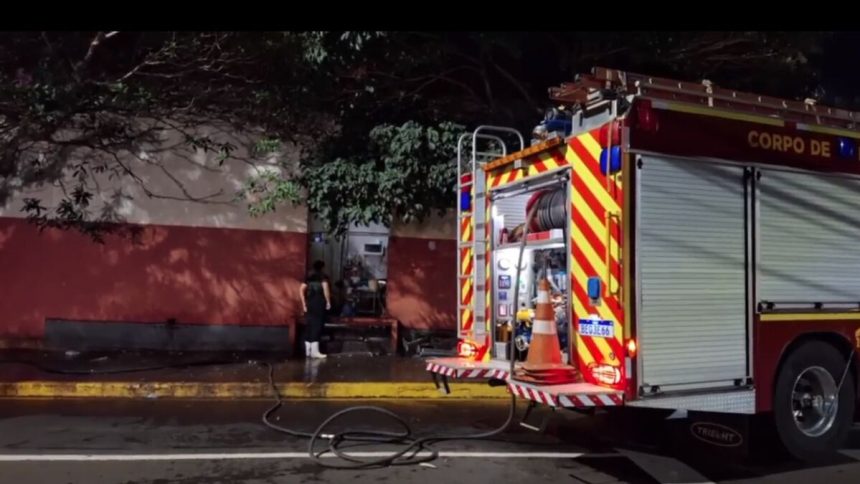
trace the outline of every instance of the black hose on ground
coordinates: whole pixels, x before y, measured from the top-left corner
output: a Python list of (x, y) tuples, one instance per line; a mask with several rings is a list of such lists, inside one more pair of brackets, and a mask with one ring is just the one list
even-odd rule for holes
[[(411, 429), (405, 420), (389, 410), (375, 406), (353, 406), (335, 413), (320, 424), (314, 432), (297, 431), (274, 423), (270, 420), (275, 412), (283, 406), (284, 400), (274, 381), (274, 368), (270, 362), (253, 362), (264, 365), (268, 368), (268, 382), (275, 397), (275, 404), (262, 415), (262, 423), (271, 429), (294, 437), (310, 439), (308, 450), (310, 456), (324, 467), (340, 469), (365, 469), (392, 466), (413, 465), (434, 460), (438, 457), (438, 452), (430, 447), (432, 444), (448, 440), (470, 440), (490, 438), (501, 433), (508, 428), (515, 415), (515, 401), (513, 395), (507, 419), (501, 427), (484, 433), (465, 435), (441, 435), (418, 438), (414, 436)], [(71, 370), (48, 367), (31, 361), (21, 360), (1, 360), (0, 364), (26, 364), (47, 373), (66, 375), (86, 375), (130, 373), (201, 366), (238, 363), (234, 360), (211, 360), (178, 364), (170, 364), (128, 368)], [(404, 429), (400, 432), (381, 431), (349, 430), (329, 435), (324, 431), (333, 423), (347, 415), (362, 412), (366, 412), (384, 415)], [(372, 460), (362, 460), (351, 456), (341, 448), (347, 443), (351, 446), (360, 445), (385, 444), (401, 445), (405, 447), (387, 456)], [(325, 454), (333, 454), (350, 464), (337, 464), (323, 461)], [(317, 440), (328, 440), (328, 445), (321, 450), (317, 450)], [(423, 450), (427, 455), (419, 455)]]
[[(333, 414), (325, 420), (312, 432), (297, 431), (271, 422), (270, 417), (283, 406), (284, 400), (277, 387), (274, 377), (274, 368), (271, 364), (265, 363), (268, 368), (268, 381), (275, 398), (275, 404), (262, 415), (262, 424), (274, 430), (294, 437), (310, 439), (308, 450), (309, 456), (322, 466), (327, 468), (351, 470), (422, 464), (434, 460), (438, 457), (438, 451), (432, 448), (433, 444), (455, 440), (488, 440), (506, 431), (514, 420), (516, 409), (516, 396), (512, 393), (507, 418), (501, 426), (482, 433), (463, 435), (439, 435), (416, 438), (409, 424), (401, 417), (391, 411), (381, 407), (364, 405), (346, 408)], [(336, 433), (325, 433), (329, 426), (336, 421), (348, 415), (357, 413), (371, 413), (385, 416), (402, 428), (402, 432), (355, 430), (346, 430)], [(383, 457), (370, 460), (361, 459), (351, 456), (341, 448), (346, 444), (362, 445), (383, 444), (398, 445), (402, 447)], [(534, 204), (527, 216), (523, 236), (520, 242), (515, 281), (514, 309), (514, 324), (516, 324), (516, 317), (522, 261), (527, 241), (528, 227), (538, 211), (538, 204)], [(516, 358), (516, 347), (511, 343), (510, 366), (510, 376), (514, 374)], [(323, 457), (329, 453), (348, 463), (326, 462)], [(319, 450), (316, 443), (320, 440), (328, 440), (328, 445)]]
[[(266, 362), (268, 369), (268, 380), (276, 399), (276, 403), (263, 414), (261, 423), (274, 430), (295, 437), (310, 439), (308, 450), (309, 456), (322, 466), (335, 469), (365, 469), (395, 466), (415, 465), (435, 460), (438, 456), (438, 451), (432, 448), (432, 444), (454, 440), (477, 440), (491, 438), (507, 430), (514, 418), (516, 409), (515, 397), (511, 394), (511, 405), (505, 422), (499, 427), (483, 433), (463, 435), (453, 434), (416, 437), (408, 423), (395, 413), (382, 407), (365, 405), (351, 407), (338, 411), (326, 419), (312, 432), (294, 430), (271, 422), (270, 417), (283, 406), (284, 400), (277, 387), (274, 377), (274, 367)], [(336, 433), (326, 433), (327, 428), (336, 421), (348, 415), (357, 413), (369, 413), (385, 416), (402, 428), (401, 432), (374, 430), (346, 430)], [(388, 444), (402, 446), (385, 457), (368, 460), (353, 457), (342, 448), (347, 444), (351, 447), (359, 445)], [(324, 460), (327, 454), (333, 455), (348, 463), (336, 463)], [(318, 450), (318, 440), (327, 440), (327, 445)]]

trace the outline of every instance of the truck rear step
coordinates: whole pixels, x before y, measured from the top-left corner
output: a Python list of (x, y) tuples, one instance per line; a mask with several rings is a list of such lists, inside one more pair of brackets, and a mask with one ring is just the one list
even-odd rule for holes
[(514, 380), (509, 380), (508, 385), (511, 391), (517, 396), (553, 407), (574, 408), (583, 408), (613, 406), (620, 406), (624, 404), (624, 397), (623, 392), (587, 383), (578, 383), (559, 385), (541, 385), (521, 382)]
[(659, 396), (647, 397), (628, 402), (628, 406), (648, 408), (674, 409), (694, 411), (739, 414), (755, 414), (755, 390), (751, 388), (745, 388), (736, 390), (724, 391), (710, 391), (706, 393), (701, 392), (693, 394)]

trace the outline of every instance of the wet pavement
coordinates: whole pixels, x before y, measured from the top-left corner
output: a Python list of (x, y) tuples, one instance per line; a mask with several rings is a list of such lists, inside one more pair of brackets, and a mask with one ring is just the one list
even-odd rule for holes
[[(280, 434), (261, 425), (260, 416), (270, 403), (259, 401), (90, 401), (0, 400), (0, 483), (38, 482), (43, 483), (286, 483), (308, 482), (453, 483), (547, 482), (596, 483), (715, 482), (860, 483), (860, 427), (853, 433), (843, 455), (827, 465), (813, 467), (789, 460), (765, 447), (758, 458), (726, 457), (709, 452), (681, 456), (664, 448), (623, 442), (609, 436), (619, 430), (613, 414), (590, 417), (570, 412), (544, 412), (552, 417), (544, 435), (517, 426), (492, 440), (443, 442), (435, 446), (443, 455), (428, 465), (355, 471), (327, 470), (306, 457), (307, 440)], [(376, 403), (404, 417), (419, 435), (446, 433), (469, 434), (495, 428), (505, 420), (508, 405), (503, 401), (390, 401)], [(356, 402), (289, 401), (279, 413), (279, 424), (309, 431), (331, 414)], [(338, 424), (335, 431), (350, 427), (395, 429), (380, 417), (364, 414)], [(390, 446), (361, 447), (361, 452), (391, 451)]]
[(285, 355), (268, 353), (150, 353), (134, 352), (67, 354), (63, 352), (28, 351), (5, 351), (0, 352), (0, 382), (35, 381), (114, 381), (119, 380), (137, 382), (244, 382), (263, 383), (267, 381), (267, 373), (258, 363), (265, 362), (273, 364), (279, 382), (360, 382), (365, 381), (424, 382), (429, 381), (423, 358), (376, 355), (366, 352), (331, 354), (328, 359), (307, 361), (302, 358), (288, 359)]

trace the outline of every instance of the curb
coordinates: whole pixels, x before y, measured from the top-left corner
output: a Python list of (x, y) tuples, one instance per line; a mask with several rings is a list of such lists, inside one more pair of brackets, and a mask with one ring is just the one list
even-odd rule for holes
[[(234, 382), (230, 383), (183, 382), (96, 382), (25, 381), (21, 382), (0, 383), (0, 398), (109, 398), (132, 399), (272, 399), (273, 395), (269, 383)], [(293, 383), (277, 384), (283, 398), (332, 399), (491, 399), (507, 398), (509, 392), (503, 387), (491, 387), (485, 382), (462, 382), (450, 384), (451, 394), (444, 395), (430, 382), (336, 382), (332, 383)]]

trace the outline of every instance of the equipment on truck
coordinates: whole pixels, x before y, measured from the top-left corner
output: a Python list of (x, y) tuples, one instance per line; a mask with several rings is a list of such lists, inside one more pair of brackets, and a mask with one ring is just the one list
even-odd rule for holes
[(525, 363), (514, 373), (513, 378), (521, 381), (546, 384), (550, 385), (575, 382), (578, 376), (574, 367), (562, 363), (560, 346), (556, 330), (555, 316), (550, 299), (550, 285), (547, 279), (544, 277), (539, 280), (537, 300), (528, 357)]
[[(599, 68), (549, 92), (558, 105), (533, 132), (529, 148), (515, 129), (483, 126), (461, 138), (458, 147), (458, 357), (431, 359), (427, 366), (440, 388), (447, 388), (447, 378), (502, 376), (512, 393), (536, 404), (575, 409), (618, 407), (664, 409), (678, 415), (713, 415), (731, 418), (771, 413), (782, 442), (794, 456), (814, 460), (834, 450), (849, 429), (857, 402), (858, 367), (856, 335), (860, 329), (860, 253), (853, 249), (860, 238), (860, 131), (855, 128), (858, 113), (721, 89), (709, 82), (688, 83)], [(535, 332), (545, 341), (549, 319), (561, 323), (569, 337), (559, 345), (561, 360), (572, 366), (573, 381), (562, 385), (521, 380), (529, 359), (535, 353)], [(537, 306), (537, 287), (547, 283), (563, 305), (549, 316), (544, 295)]]

